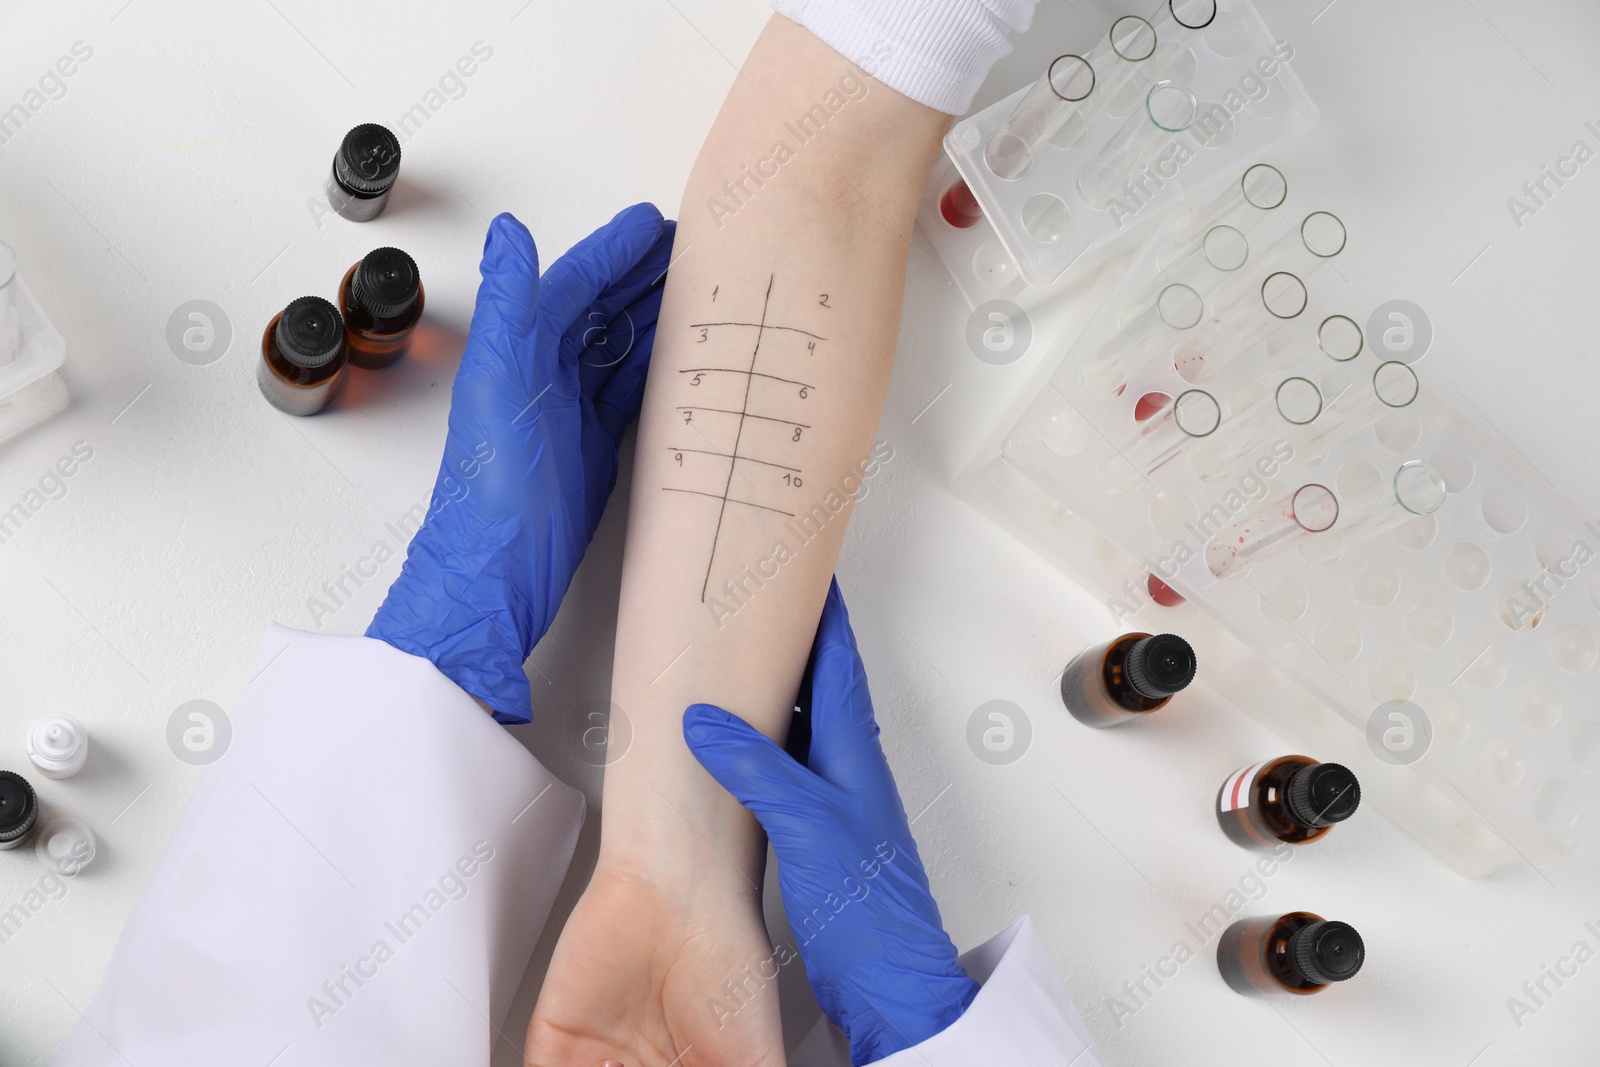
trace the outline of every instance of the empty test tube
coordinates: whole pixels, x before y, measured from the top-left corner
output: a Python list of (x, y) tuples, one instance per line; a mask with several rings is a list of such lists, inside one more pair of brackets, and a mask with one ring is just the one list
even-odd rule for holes
[(1165, 285), (1152, 302), (1103, 344), (1093, 359), (1086, 364), (1085, 380), (1106, 378), (1105, 369), (1115, 368), (1114, 378), (1119, 380), (1128, 372), (1142, 366), (1152, 357), (1171, 350), (1182, 334), (1200, 323), (1204, 315), (1204, 301), (1199, 292), (1191, 286), (1179, 282)]
[(1217, 16), (1217, 5), (1215, 0), (1166, 0), (1149, 21), (1163, 43), (1170, 42), (1187, 46), (1198, 32), (1210, 26)]
[(1083, 56), (1068, 54), (1054, 59), (1043, 77), (1031, 87), (1005, 122), (985, 146), (984, 158), (991, 171), (1002, 180), (1015, 180), (1027, 173), (1038, 150), (1058, 133), (1095, 89), (1096, 71)]
[[(1175, 0), (1162, 3), (1150, 17), (1127, 16), (1112, 28), (1119, 32), (1118, 47), (1108, 55), (1091, 53), (1097, 72), (1109, 75), (1121, 73), (1122, 77), (1111, 79), (1095, 109), (1096, 113), (1102, 109), (1121, 119), (1132, 114), (1142, 101), (1144, 89), (1154, 83), (1169, 80), (1187, 84), (1192, 80), (1198, 64), (1191, 47), (1195, 35), (1212, 23), (1216, 16), (1215, 0)], [(1128, 61), (1138, 56), (1131, 68)]]
[(1173, 284), (1183, 284), (1203, 294), (1211, 292), (1230, 276), (1244, 267), (1250, 259), (1250, 241), (1238, 227), (1225, 223), (1219, 223), (1208, 228), (1175, 255), (1143, 291), (1148, 294), (1157, 294)]
[(1152, 474), (1183, 453), (1199, 439), (1207, 437), (1216, 431), (1222, 420), (1221, 406), (1209, 392), (1191, 388), (1174, 399), (1160, 393), (1148, 393), (1136, 402), (1133, 419), (1135, 430), (1122, 449), (1125, 458), (1144, 474)]
[[(1420, 384), (1414, 370), (1406, 364), (1392, 361), (1380, 365), (1372, 376), (1357, 375), (1339, 382), (1331, 375), (1318, 382), (1299, 376), (1284, 379), (1276, 388), (1273, 402), (1281, 420), (1298, 425), (1314, 425), (1328, 448), (1334, 448), (1357, 433), (1367, 430), (1394, 411), (1410, 406), (1420, 395)], [(1263, 419), (1269, 429), (1275, 427), (1270, 420)], [(1343, 317), (1331, 316), (1329, 321)]]
[[(1268, 388), (1259, 399), (1242, 409), (1230, 420), (1234, 429), (1227, 449), (1214, 458), (1222, 466), (1263, 451), (1290, 427), (1311, 426), (1320, 436), (1324, 448), (1333, 449), (1353, 435), (1368, 429), (1392, 412), (1415, 402), (1421, 389), (1414, 371), (1406, 363), (1383, 363), (1372, 377), (1341, 366), (1353, 360), (1362, 350), (1360, 328), (1345, 315), (1331, 315), (1324, 319), (1314, 343), (1319, 354), (1310, 357), (1291, 349), (1274, 357), (1274, 364), (1299, 367), (1304, 373), (1285, 376), (1281, 371), (1261, 383)], [(1326, 368), (1302, 361), (1323, 359)]]
[(1078, 188), (1085, 201), (1098, 210), (1105, 210), (1140, 169), (1156, 159), (1171, 142), (1174, 135), (1188, 129), (1194, 119), (1198, 105), (1192, 90), (1174, 81), (1162, 81), (1152, 86), (1146, 95), (1143, 109), (1132, 117), (1108, 140), (1094, 160), (1085, 166), (1078, 176)]
[(1260, 253), (1251, 252), (1247, 269), (1234, 272), (1219, 285), (1211, 300), (1212, 316), (1195, 330), (1196, 341), (1218, 368), (1274, 333), (1288, 321), (1299, 317), (1310, 303), (1306, 280), (1344, 249), (1347, 237), (1342, 222), (1329, 212), (1318, 211), (1306, 216), (1297, 232), (1285, 235)]
[(1243, 519), (1219, 533), (1206, 544), (1205, 557), (1209, 569), (1219, 579), (1235, 577), (1255, 564), (1284, 552), (1306, 538), (1329, 530), (1337, 521), (1340, 509), (1338, 499), (1332, 491), (1318, 483), (1304, 485), (1260, 511)]
[(1217, 197), (1203, 206), (1195, 209), (1193, 218), (1174, 239), (1174, 246), (1182, 250), (1207, 231), (1219, 225), (1230, 226), (1248, 234), (1257, 223), (1283, 204), (1287, 197), (1288, 185), (1282, 172), (1270, 164), (1258, 163), (1246, 169), (1239, 181), (1231, 184)]
[(20, 311), (18, 304), (17, 260), (15, 254), (8, 244), (0, 241), (0, 366), (7, 366), (15, 361), (20, 351)]
[(1413, 460), (1402, 463), (1390, 480), (1389, 492), (1378, 495), (1377, 502), (1352, 515), (1340, 531), (1346, 544), (1353, 544), (1407, 523), (1415, 517), (1434, 514), (1444, 505), (1447, 495), (1446, 483), (1441, 472), (1425, 462)]
[[(1089, 53), (1088, 60), (1095, 73), (1096, 82), (1094, 95), (1083, 103), (1076, 118), (1070, 119), (1052, 140), (1057, 147), (1070, 148), (1080, 139), (1088, 124), (1114, 101), (1139, 92), (1139, 86), (1161, 79), (1151, 77), (1146, 63), (1155, 54), (1158, 42), (1155, 29), (1147, 19), (1134, 15), (1125, 15), (1114, 22), (1107, 34)], [(1130, 112), (1135, 101), (1129, 100), (1123, 115)]]

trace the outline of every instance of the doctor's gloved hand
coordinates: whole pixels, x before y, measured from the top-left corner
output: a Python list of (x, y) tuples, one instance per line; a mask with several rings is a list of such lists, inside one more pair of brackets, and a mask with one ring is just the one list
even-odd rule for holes
[(710, 705), (692, 705), (683, 718), (686, 743), (703, 766), (761, 821), (776, 854), (782, 895), (796, 946), (805, 962), (810, 984), (828, 1018), (847, 1035), (857, 1067), (916, 1045), (942, 1031), (962, 1015), (980, 988), (961, 969), (953, 943), (945, 932), (892, 774), (881, 747), (865, 674), (836, 580), (828, 593), (809, 667), (812, 736), (805, 766), (736, 716)]
[(523, 663), (548, 628), (586, 550), (617, 477), (617, 445), (640, 408), (674, 230), (649, 203), (632, 206), (568, 251), (540, 277), (538, 254), (529, 231), (509, 213), (494, 218), (485, 241), (478, 295), (465, 354), (455, 378), (443, 458), (426, 520), (411, 542), (404, 565), (366, 634), (430, 661), (505, 723), (528, 723), (532, 705)]

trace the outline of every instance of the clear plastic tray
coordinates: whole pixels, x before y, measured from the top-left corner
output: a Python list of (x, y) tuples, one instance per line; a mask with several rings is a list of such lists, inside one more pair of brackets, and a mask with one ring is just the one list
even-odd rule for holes
[(56, 329), (25, 283), (19, 278), (13, 282), (18, 288), (17, 297), (21, 342), (17, 359), (10, 364), (0, 368), (0, 442), (10, 438), (66, 408), (69, 400), (68, 391), (58, 371), (65, 361), (66, 351), (65, 339)]
[(66, 355), (65, 339), (56, 329), (23, 280), (19, 276), (14, 283), (18, 288), (18, 309), (22, 342), (17, 357), (11, 364), (0, 367), (0, 398), (15, 394), (24, 387), (57, 370), (63, 365)]
[[(1023, 412), (999, 431), (999, 458), (989, 452), (962, 481), (962, 493), (1055, 559), (1096, 560), (1089, 576), (1115, 604), (1162, 625), (1145, 583), (1152, 572), (1227, 631), (1219, 666), (1206, 676), (1272, 726), (1363, 768), (1379, 807), (1464, 874), (1480, 875), (1519, 856), (1543, 868), (1561, 862), (1600, 807), (1600, 668), (1600, 529), (1506, 449), (1418, 381), (1421, 370), (1339, 342), (1371, 309), (1327, 306), (1344, 299), (1330, 274), (1309, 274), (1305, 311), (1254, 333), (1224, 360), (1194, 358), (1192, 331), (1151, 334), (1130, 349), (1126, 327), (1147, 314), (1206, 228), (1192, 215), (1177, 214), (1140, 253), (1116, 292)], [(1340, 507), (1330, 527), (1326, 513), (1235, 567), (1206, 547), (1250, 538), (1306, 485), (1328, 486)], [(1217, 426), (1201, 436), (1152, 443), (1143, 429), (1172, 407), (1150, 399), (1198, 390), (1217, 398)], [(1190, 274), (1213, 326), (1226, 294), (1253, 289), (1249, 262), (1236, 279)], [(1427, 498), (1414, 512), (1398, 505), (1394, 489), (1421, 470)], [(1319, 386), (1318, 399), (1283, 393), (1291, 379)], [(1332, 339), (1319, 345), (1319, 327), (1338, 318)]]
[[(1249, 0), (1220, 0), (1213, 22), (1170, 48), (1160, 45), (1093, 108), (1095, 112), (1085, 123), (1070, 122), (1038, 151), (1025, 175), (1002, 181), (984, 160), (985, 148), (1033, 86), (955, 124), (944, 142), (951, 169), (942, 168), (921, 206), (918, 222), (971, 304), (1052, 282), (1089, 251), (1128, 233), (1174, 204), (1314, 126), (1319, 114), (1292, 69), (1293, 46), (1274, 38)], [(1093, 207), (1080, 191), (1078, 178), (1127, 124), (1144, 122), (1144, 93), (1161, 81), (1172, 81), (1191, 90), (1198, 107), (1192, 125), (1164, 142), (1156, 160), (1138, 169), (1137, 188), (1119, 195), (1111, 208)], [(983, 210), (984, 220), (969, 228), (953, 227), (940, 212), (940, 198), (957, 178), (965, 181)], [(1113, 80), (1106, 62), (1121, 63), (1101, 44), (1084, 49), (1102, 80)]]

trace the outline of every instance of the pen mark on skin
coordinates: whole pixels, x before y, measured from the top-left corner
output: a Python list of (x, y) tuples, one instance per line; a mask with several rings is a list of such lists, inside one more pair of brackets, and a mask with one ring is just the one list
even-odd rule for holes
[[(771, 322), (772, 301), (777, 275), (770, 272), (759, 315), (754, 321), (737, 318), (692, 323), (688, 328), (699, 333), (696, 344), (713, 343), (712, 330), (753, 328), (755, 335), (746, 366), (729, 366), (714, 357), (708, 364), (680, 369), (677, 373), (693, 375), (687, 385), (699, 388), (707, 375), (720, 374), (743, 376), (745, 384), (738, 408), (707, 405), (674, 405), (685, 423), (705, 438), (706, 448), (668, 448), (683, 469), (685, 452), (727, 460), (726, 476), (720, 492), (681, 486), (660, 486), (663, 491), (700, 496), (720, 501), (701, 590), (701, 602), (706, 603), (730, 504), (736, 504), (793, 518), (796, 512), (752, 499), (731, 497), (731, 484), (737, 474), (755, 494), (761, 490), (739, 467), (741, 460), (786, 472), (767, 485), (798, 489), (804, 484), (803, 468), (751, 453), (761, 448), (744, 448), (748, 428), (752, 421), (791, 427), (786, 445), (799, 444), (814, 425), (752, 407), (753, 384), (757, 378), (794, 387), (798, 394), (790, 400), (806, 401), (816, 386), (810, 382), (758, 369), (764, 355), (769, 361), (785, 354), (771, 351), (769, 334), (787, 333), (809, 338), (802, 356), (815, 355), (818, 343), (828, 340), (823, 335), (801, 327)], [(696, 412), (737, 417), (732, 447), (725, 447), (725, 439), (714, 442), (698, 427)], [(828, 294), (822, 294), (819, 305), (831, 309)], [(712, 291), (713, 303), (720, 293), (720, 283)]]

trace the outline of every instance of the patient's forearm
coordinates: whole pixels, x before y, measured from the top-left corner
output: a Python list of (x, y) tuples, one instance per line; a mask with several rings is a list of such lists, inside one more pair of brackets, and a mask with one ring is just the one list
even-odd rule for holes
[(701, 152), (685, 193), (637, 442), (611, 698), (635, 732), (628, 753), (607, 770), (602, 860), (670, 851), (681, 865), (720, 864), (708, 844), (749, 877), (760, 868), (761, 844), (754, 822), (701, 770), (681, 741), (681, 715), (690, 702), (718, 703), (780, 741), (790, 722), (796, 693), (856, 491), (882, 459), (872, 445), (894, 355), (913, 214), (949, 118), (880, 85), (794, 23), (775, 16), (757, 43)]

